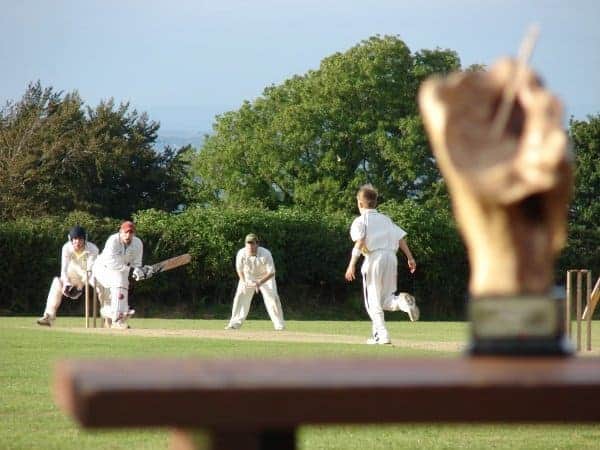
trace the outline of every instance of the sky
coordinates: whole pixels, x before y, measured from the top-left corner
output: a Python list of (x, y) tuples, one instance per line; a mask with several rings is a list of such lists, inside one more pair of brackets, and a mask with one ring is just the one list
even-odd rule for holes
[(541, 32), (530, 63), (565, 105), (565, 116), (584, 120), (587, 115), (600, 113), (600, 1), (596, 0), (330, 0), (0, 0), (0, 62), (0, 105), (20, 99), (29, 82), (40, 81), (43, 86), (66, 92), (77, 90), (86, 104), (94, 107), (101, 101), (112, 97), (117, 102), (130, 102), (131, 107), (148, 113), (150, 118), (161, 123), (160, 134), (189, 134), (210, 132), (216, 115), (239, 108), (245, 99), (251, 101), (260, 96), (266, 87), (318, 68), (322, 59), (336, 52), (343, 52), (374, 35), (396, 35), (413, 51), (439, 48), (456, 50), (464, 67), (476, 63), (490, 65), (501, 56), (516, 55), (521, 41), (530, 24), (537, 23)]

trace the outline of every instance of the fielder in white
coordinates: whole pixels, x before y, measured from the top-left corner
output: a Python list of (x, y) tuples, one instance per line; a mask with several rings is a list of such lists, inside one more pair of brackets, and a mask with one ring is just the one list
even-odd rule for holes
[(275, 265), (270, 251), (260, 245), (257, 236), (251, 233), (245, 237), (245, 247), (239, 250), (236, 256), (236, 269), (239, 280), (233, 303), (231, 319), (225, 329), (239, 329), (248, 315), (252, 299), (255, 293), (261, 292), (268, 313), (276, 331), (281, 331), (285, 327), (282, 308), (275, 280)]
[(406, 232), (398, 226), (386, 215), (376, 211), (378, 193), (372, 185), (368, 184), (360, 188), (357, 195), (357, 204), (361, 215), (354, 220), (350, 229), (350, 235), (355, 244), (352, 250), (351, 258), (345, 274), (345, 279), (352, 282), (355, 278), (355, 267), (360, 255), (365, 255), (361, 270), (363, 278), (363, 292), (366, 309), (372, 323), (372, 336), (366, 343), (371, 344), (390, 344), (391, 342), (384, 320), (384, 311), (396, 311), (400, 310), (407, 312), (411, 321), (416, 321), (419, 317), (419, 310), (412, 295), (405, 293), (394, 295), (397, 289), (397, 251), (399, 247), (407, 257), (409, 270), (412, 274), (416, 269), (416, 262), (405, 240)]
[(49, 292), (43, 317), (39, 318), (36, 322), (40, 325), (51, 326), (56, 317), (57, 312), (61, 304), (63, 296), (74, 299), (78, 299), (82, 295), (85, 285), (86, 278), (94, 263), (98, 255), (99, 251), (97, 246), (91, 242), (87, 242), (87, 233), (83, 227), (76, 225), (68, 232), (68, 241), (63, 246), (61, 252), (61, 272), (60, 277), (54, 277)]
[(126, 221), (121, 224), (118, 233), (109, 236), (102, 252), (97, 259), (93, 268), (93, 272), (98, 292), (99, 300), (102, 305), (100, 312), (101, 316), (111, 321), (111, 328), (124, 329), (130, 328), (126, 321), (135, 312), (129, 309), (128, 297), (130, 268), (133, 268), (133, 275), (137, 280), (146, 278), (142, 265), (143, 249), (143, 242), (135, 235), (136, 231), (134, 223), (130, 221)]

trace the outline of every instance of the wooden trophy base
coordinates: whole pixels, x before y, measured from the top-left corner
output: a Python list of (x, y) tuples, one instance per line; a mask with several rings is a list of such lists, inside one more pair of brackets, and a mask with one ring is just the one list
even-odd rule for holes
[(478, 298), (472, 298), (469, 302), (469, 312), (471, 324), (471, 337), (467, 352), (473, 355), (550, 356), (548, 355), (565, 356), (573, 355), (574, 349), (567, 336), (564, 323), (565, 299), (561, 296), (525, 295), (514, 295), (510, 296), (494, 296)]

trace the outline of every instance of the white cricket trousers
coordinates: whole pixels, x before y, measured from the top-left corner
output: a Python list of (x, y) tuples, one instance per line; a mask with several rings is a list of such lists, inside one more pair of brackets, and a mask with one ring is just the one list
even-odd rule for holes
[[(114, 321), (118, 319), (121, 313), (125, 314), (129, 312), (128, 297), (129, 277), (129, 266), (119, 270), (111, 269), (97, 262), (92, 269), (97, 286), (98, 297), (101, 304), (101, 315)], [(104, 312), (108, 309), (108, 313)], [(109, 308), (104, 308), (109, 305)]]
[(363, 292), (366, 310), (372, 322), (372, 331), (373, 337), (382, 340), (389, 340), (389, 335), (385, 324), (384, 311), (396, 311), (401, 310), (405, 312), (409, 312), (409, 307), (403, 296), (395, 296), (394, 293), (397, 289), (397, 259), (395, 251), (389, 250), (376, 250), (367, 255), (361, 269), (363, 280)]
[[(264, 304), (275, 329), (284, 329), (284, 321), (283, 312), (275, 281), (273, 278), (260, 286), (260, 291), (263, 297)], [(255, 293), (255, 287), (246, 287), (245, 283), (239, 280), (235, 296), (233, 302), (232, 314), (229, 324), (236, 328), (241, 327), (249, 312), (252, 299)]]
[[(50, 315), (51, 317), (55, 317), (62, 301), (63, 281), (58, 277), (54, 277), (51, 285), (47, 299), (46, 306), (44, 313)], [(82, 289), (85, 284), (85, 279), (82, 279), (80, 275), (73, 269), (72, 264), (74, 263), (69, 263), (67, 270), (67, 276), (70, 284), (77, 287), (78, 289)]]

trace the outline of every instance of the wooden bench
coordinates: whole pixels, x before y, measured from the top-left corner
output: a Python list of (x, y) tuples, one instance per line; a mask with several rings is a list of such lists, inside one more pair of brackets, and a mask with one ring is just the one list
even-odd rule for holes
[(316, 360), (154, 360), (66, 361), (58, 363), (55, 372), (55, 394), (57, 403), (85, 428), (156, 427), (171, 427), (175, 429), (171, 444), (172, 448), (251, 449), (295, 449), (295, 427), (307, 424), (342, 424), (428, 422), (594, 422), (600, 421), (600, 358), (536, 358), (462, 357), (450, 359), (410, 359), (360, 360), (354, 359)]

